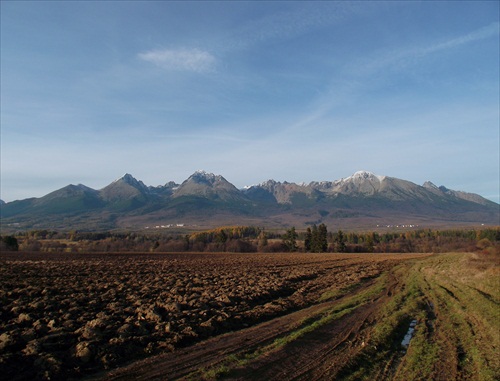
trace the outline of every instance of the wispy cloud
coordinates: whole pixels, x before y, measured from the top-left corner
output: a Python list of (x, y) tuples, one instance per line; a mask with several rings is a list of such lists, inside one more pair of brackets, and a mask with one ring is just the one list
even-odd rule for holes
[(425, 55), (444, 50), (452, 48), (465, 44), (479, 40), (499, 35), (500, 29), (500, 22), (495, 22), (485, 27), (481, 28), (466, 35), (462, 36), (440, 43), (434, 45), (429, 47), (417, 50), (413, 53), (416, 55)]
[(402, 67), (436, 53), (459, 47), (470, 43), (499, 35), (500, 27), (500, 23), (496, 22), (464, 35), (449, 39), (442, 42), (437, 42), (431, 45), (400, 50), (393, 51), (386, 55), (371, 60), (370, 64), (365, 64), (357, 70), (359, 74), (368, 75), (391, 66)]
[(153, 50), (137, 54), (140, 59), (167, 70), (184, 71), (189, 71), (201, 73), (213, 71), (215, 69), (216, 59), (213, 55), (206, 51), (198, 49), (165, 49), (161, 50)]
[(360, 4), (356, 2), (313, 2), (315, 3), (300, 2), (294, 3), (292, 2), (284, 9), (280, 11), (268, 12), (262, 17), (255, 18), (245, 22), (230, 35), (230, 41), (224, 41), (226, 49), (229, 45), (234, 48), (245, 49), (261, 43), (286, 40), (303, 35), (311, 31), (334, 25), (351, 16), (359, 13), (370, 7), (370, 4)]
[(424, 46), (407, 48), (392, 51), (387, 54), (376, 57), (364, 58), (357, 64), (352, 64), (342, 72), (343, 79), (333, 79), (327, 90), (311, 103), (310, 109), (288, 129), (300, 130), (319, 123), (335, 109), (354, 102), (373, 86), (378, 86), (376, 82), (383, 81), (384, 76), (373, 76), (392, 68), (400, 71), (411, 65), (416, 64), (430, 55), (456, 48), (478, 41), (493, 37), (498, 37), (500, 30), (500, 23), (496, 22), (465, 34), (442, 41), (434, 41)]

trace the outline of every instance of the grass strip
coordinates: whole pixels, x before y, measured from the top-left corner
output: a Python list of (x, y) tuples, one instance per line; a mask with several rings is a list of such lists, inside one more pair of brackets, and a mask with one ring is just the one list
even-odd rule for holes
[(421, 324), (425, 318), (425, 302), (418, 279), (413, 272), (409, 271), (408, 266), (404, 264), (393, 269), (395, 276), (400, 279), (404, 279), (405, 283), (381, 309), (376, 324), (371, 330), (369, 337), (363, 349), (347, 363), (343, 369), (336, 375), (336, 379), (351, 380), (369, 379), (378, 380), (390, 379), (396, 368), (402, 353), (401, 341), (408, 329), (410, 321), (416, 318)]
[[(387, 276), (384, 272), (377, 279), (375, 283), (366, 289), (347, 297), (340, 303), (334, 306), (325, 308), (317, 314), (302, 321), (297, 329), (282, 337), (277, 338), (270, 344), (259, 348), (253, 352), (249, 353), (243, 353), (239, 355), (230, 355), (218, 366), (211, 368), (204, 368), (199, 370), (188, 376), (188, 380), (216, 380), (229, 373), (231, 369), (244, 366), (264, 355), (282, 348), (288, 344), (309, 333), (331, 322), (339, 319), (367, 303), (382, 292), (386, 286), (387, 282)], [(352, 290), (352, 287), (347, 287), (343, 289), (346, 295), (348, 288)]]
[[(377, 316), (377, 324), (367, 331), (368, 339), (365, 346), (335, 375), (335, 379), (356, 380), (360, 379), (405, 381), (435, 379), (467, 379), (473, 381), (486, 381), (500, 379), (500, 362), (494, 348), (500, 347), (500, 337), (498, 333), (499, 297), (498, 286), (495, 290), (490, 284), (499, 284), (499, 265), (493, 261), (476, 263), (471, 254), (451, 253), (432, 256), (422, 260), (397, 266), (390, 271), (403, 282), (388, 302), (382, 307)], [(263, 355), (279, 349), (308, 333), (355, 310), (383, 291), (387, 281), (386, 275), (382, 275), (369, 287), (356, 293), (356, 285), (325, 292), (318, 300), (323, 301), (344, 298), (335, 305), (325, 309), (303, 320), (295, 330), (250, 353), (229, 356), (219, 367), (198, 372), (196, 379), (213, 380), (230, 373), (232, 369), (244, 366)], [(407, 352), (400, 345), (412, 319), (419, 321)]]

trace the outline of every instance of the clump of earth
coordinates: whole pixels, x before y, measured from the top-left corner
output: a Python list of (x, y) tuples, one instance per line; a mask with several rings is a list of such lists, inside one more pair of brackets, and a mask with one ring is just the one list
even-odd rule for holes
[(348, 286), (378, 275), (388, 264), (384, 261), (355, 261), (356, 256), (338, 256), (331, 254), (139, 254), (82, 254), (2, 253), (0, 259), (0, 374), (8, 380), (32, 379), (47, 380), (77, 379), (90, 373), (116, 367), (130, 361), (155, 354), (173, 351), (219, 334), (244, 328), (286, 313), (314, 304), (325, 291)]

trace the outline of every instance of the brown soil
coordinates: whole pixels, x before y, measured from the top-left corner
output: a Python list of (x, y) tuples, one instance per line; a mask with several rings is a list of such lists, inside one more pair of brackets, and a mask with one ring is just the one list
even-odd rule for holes
[[(384, 292), (350, 314), (322, 326), (291, 342), (283, 348), (269, 352), (246, 365), (232, 369), (225, 374), (219, 375), (218, 379), (231, 380), (332, 380), (365, 344), (366, 336), (365, 328), (372, 326), (374, 317), (378, 309), (393, 293), (398, 284), (395, 278), (391, 278), (390, 282)], [(305, 319), (316, 316), (323, 311), (343, 302), (344, 298), (340, 298), (303, 309), (244, 330), (233, 332), (175, 352), (147, 359), (94, 378), (92, 380), (161, 380), (194, 379), (204, 378), (199, 369), (214, 369), (221, 365), (231, 356), (243, 356), (270, 344), (275, 340), (297, 329)], [(374, 282), (370, 281), (357, 288), (356, 293), (368, 287)]]
[(280, 350), (271, 353), (247, 367), (241, 368), (230, 374), (227, 379), (239, 380), (333, 380), (344, 367), (364, 346), (367, 339), (365, 328), (372, 326), (374, 317), (379, 307), (385, 303), (388, 295), (392, 294), (397, 282), (393, 279), (385, 294), (380, 296), (341, 319), (329, 323), (293, 341)]
[[(102, 379), (131, 380), (180, 379), (196, 374), (198, 379), (205, 376), (199, 370), (223, 366), (231, 354), (238, 357), (250, 354), (298, 328), (305, 319), (316, 316), (324, 310), (342, 302), (343, 298), (317, 303), (322, 293), (350, 287), (362, 290), (401, 261), (422, 255), (253, 254), (247, 255), (225, 254), (113, 255), (1, 253), (0, 261), (0, 373), (10, 380), (35, 379), (67, 380), (76, 379), (108, 369), (93, 378)], [(275, 350), (225, 374), (229, 379), (330, 379), (363, 344), (366, 327), (387, 295), (381, 294), (344, 317), (302, 337), (279, 350)], [(395, 279), (387, 284), (395, 288)], [(149, 357), (124, 367), (127, 363)]]
[[(285, 349), (273, 352), (248, 366), (235, 369), (222, 378), (234, 380), (300, 380), (333, 379), (327, 375), (340, 367), (356, 348), (354, 343), (360, 342), (358, 336), (361, 327), (375, 309), (376, 304), (371, 304), (341, 320), (325, 326), (295, 341)], [(270, 344), (277, 338), (297, 327), (298, 323), (326, 305), (322, 304), (278, 318), (251, 328), (212, 339), (192, 347), (183, 349), (177, 352), (148, 359), (110, 373), (95, 379), (120, 380), (165, 380), (182, 379), (202, 368), (213, 368), (220, 364), (229, 356), (245, 352), (249, 353), (262, 346)], [(344, 345), (342, 357), (338, 356), (337, 348)]]

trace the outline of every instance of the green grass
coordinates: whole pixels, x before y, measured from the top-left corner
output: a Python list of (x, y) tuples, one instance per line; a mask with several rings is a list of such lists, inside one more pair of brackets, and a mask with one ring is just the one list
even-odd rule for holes
[[(500, 379), (500, 357), (497, 352), (500, 347), (500, 333), (498, 329), (500, 318), (500, 268), (499, 257), (482, 258), (479, 262), (474, 254), (452, 253), (435, 255), (399, 265), (390, 271), (400, 282), (396, 291), (377, 313), (375, 326), (363, 328), (366, 344), (345, 365), (334, 378), (340, 380), (396, 380), (405, 381), (428, 380), (456, 380), (491, 381)], [(362, 288), (358, 284), (339, 289), (329, 290), (321, 295), (319, 302), (337, 300), (334, 304), (319, 311), (300, 322), (294, 330), (266, 345), (246, 353), (242, 352), (229, 356), (218, 367), (203, 370), (191, 379), (217, 379), (239, 367), (243, 367), (262, 356), (279, 350), (303, 336), (354, 311), (382, 293), (388, 284), (388, 274), (381, 274), (370, 287)], [(407, 351), (401, 345), (401, 341), (408, 329), (410, 322), (415, 319), (418, 323)]]
[[(284, 337), (275, 340), (269, 349), (274, 350), (281, 347), (318, 328), (332, 321), (337, 320), (365, 304), (372, 298), (380, 294), (383, 290), (386, 284), (387, 280), (386, 274), (382, 274), (373, 285), (364, 290), (350, 296), (340, 303), (332, 307), (326, 308), (319, 317), (312, 317), (305, 320), (301, 327)], [(346, 294), (348, 289), (355, 288), (357, 285), (343, 289), (342, 296)], [(324, 293), (320, 298), (320, 300), (324, 300)]]
[[(372, 328), (369, 343), (340, 373), (336, 379), (355, 380), (399, 380), (403, 381), (445, 379), (462, 379), (484, 381), (500, 379), (498, 356), (494, 348), (499, 348), (498, 324), (500, 311), (498, 300), (499, 288), (492, 292), (491, 283), (498, 282), (498, 262), (479, 268), (471, 267), (470, 259), (472, 254), (451, 253), (432, 256), (422, 261), (418, 261), (410, 267), (403, 265), (394, 271), (400, 280), (404, 280), (404, 285), (380, 311), (377, 324)], [(406, 352), (401, 350), (400, 343), (412, 319), (416, 319), (418, 323), (414, 335)]]
[(403, 288), (398, 292), (382, 307), (377, 318), (377, 324), (371, 329), (369, 339), (366, 346), (336, 375), (338, 379), (352, 380), (375, 379), (390, 379), (402, 353), (401, 342), (408, 329), (410, 322), (415, 319), (422, 321), (423, 317), (422, 311), (425, 303), (416, 278), (413, 274), (409, 272), (405, 264), (393, 270), (395, 275), (400, 279), (407, 279)]
[[(239, 355), (229, 355), (219, 366), (212, 368), (202, 369), (187, 378), (191, 380), (199, 379), (206, 380), (215, 380), (226, 374), (233, 368), (242, 367), (264, 355), (280, 349), (303, 336), (331, 322), (339, 319), (365, 304), (374, 297), (380, 294), (384, 289), (387, 282), (387, 278), (386, 274), (382, 274), (373, 285), (359, 292), (346, 297), (342, 302), (332, 307), (327, 307), (316, 314), (303, 320), (296, 329), (284, 336), (275, 339), (272, 343), (259, 348), (250, 353), (242, 353)], [(354, 287), (343, 288), (342, 295), (348, 294), (348, 290), (359, 285), (354, 285)], [(319, 300), (324, 300), (323, 295)]]
[(337, 299), (351, 292), (360, 286), (365, 282), (361, 280), (361, 282), (350, 284), (348, 286), (340, 288), (336, 288), (331, 290), (329, 290), (323, 293), (318, 300), (318, 302), (322, 302), (330, 300)]
[[(416, 333), (394, 379), (399, 380), (443, 379), (494, 380), (500, 378), (498, 355), (493, 348), (499, 348), (498, 324), (500, 309), (495, 299), (498, 295), (498, 291), (491, 299), (477, 291), (476, 287), (483, 287), (482, 282), (490, 282), (495, 273), (487, 274), (482, 270), (476, 269), (470, 265), (469, 259), (472, 254), (451, 253), (433, 256), (412, 269), (414, 281), (428, 301), (433, 302), (435, 316), (431, 314), (424, 315), (422, 327)], [(475, 287), (468, 286), (472, 282)]]

